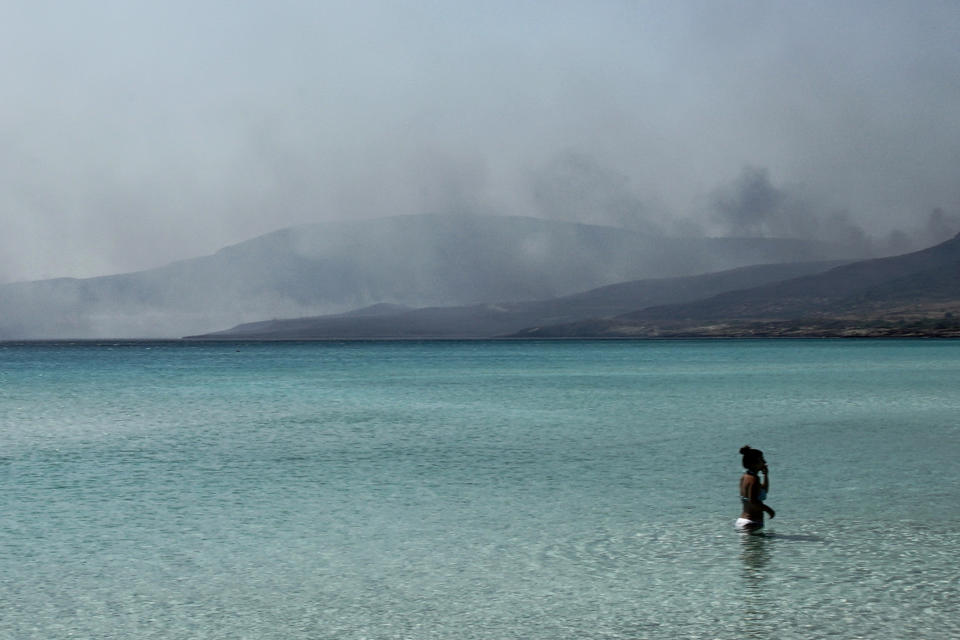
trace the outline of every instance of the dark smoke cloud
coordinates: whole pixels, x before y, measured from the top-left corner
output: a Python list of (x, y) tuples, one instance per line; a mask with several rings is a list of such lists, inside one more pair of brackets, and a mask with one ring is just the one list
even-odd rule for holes
[(752, 237), (816, 237), (819, 225), (817, 217), (804, 199), (772, 184), (767, 169), (746, 167), (732, 185), (719, 189), (714, 197), (713, 208), (725, 234)]
[(865, 254), (887, 254), (907, 252), (935, 244), (950, 238), (960, 231), (960, 215), (936, 208), (917, 224), (885, 233), (859, 225), (848, 210), (834, 209), (828, 204), (804, 193), (803, 187), (778, 185), (773, 182), (767, 168), (745, 167), (733, 182), (716, 190), (711, 201), (712, 218), (723, 235), (750, 237), (774, 237), (807, 239), (840, 244), (854, 248)]
[(660, 234), (664, 229), (655, 214), (631, 184), (629, 176), (584, 153), (569, 150), (557, 155), (531, 175), (531, 190), (537, 213), (542, 217), (616, 226), (652, 234)]
[(946, 211), (941, 208), (936, 208), (925, 216), (920, 215), (916, 224), (903, 228), (893, 230), (877, 242), (880, 251), (886, 254), (903, 253), (934, 245), (951, 238), (960, 232), (960, 213)]
[(803, 193), (799, 186), (779, 186), (774, 184), (766, 168), (746, 167), (732, 184), (718, 189), (714, 195), (712, 205), (714, 216), (725, 235), (749, 237), (773, 237), (806, 239), (833, 242), (863, 249), (869, 247), (868, 233), (854, 221), (850, 213), (845, 210), (834, 210)]
[(940, 242), (943, 239), (956, 235), (960, 230), (960, 213), (954, 212), (947, 212), (940, 208), (937, 208), (932, 211), (927, 219), (924, 229), (925, 237), (921, 238), (921, 242), (928, 243)]

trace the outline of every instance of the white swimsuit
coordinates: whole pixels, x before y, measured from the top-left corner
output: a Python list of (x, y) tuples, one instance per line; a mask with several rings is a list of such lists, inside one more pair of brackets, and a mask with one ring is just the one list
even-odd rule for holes
[[(765, 522), (761, 521), (755, 521), (745, 518), (740, 517), (735, 522), (735, 528), (745, 530), (750, 530), (763, 528)], [(757, 497), (761, 501), (765, 500), (767, 496), (767, 491), (759, 488)], [(741, 503), (746, 504), (750, 503), (750, 498), (742, 495), (740, 497)], [(755, 472), (747, 472), (748, 474), (756, 476)]]

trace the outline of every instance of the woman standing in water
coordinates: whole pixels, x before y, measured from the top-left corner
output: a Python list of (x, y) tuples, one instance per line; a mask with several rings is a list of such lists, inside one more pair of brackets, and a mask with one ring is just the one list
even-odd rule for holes
[[(745, 446), (740, 449), (743, 465), (746, 470), (739, 482), (739, 489), (742, 511), (735, 524), (736, 528), (745, 531), (754, 531), (764, 528), (764, 512), (768, 513), (771, 519), (775, 516), (775, 511), (764, 503), (769, 489), (769, 472), (762, 451)], [(761, 479), (759, 474), (763, 474)]]

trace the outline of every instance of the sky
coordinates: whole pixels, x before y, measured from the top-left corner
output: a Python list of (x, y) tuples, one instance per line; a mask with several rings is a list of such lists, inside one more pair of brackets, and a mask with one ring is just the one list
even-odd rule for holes
[(200, 255), (282, 227), (322, 221), (425, 213), (522, 215), (620, 226), (673, 235), (754, 235), (858, 240), (891, 247), (932, 243), (960, 229), (960, 3), (950, 1), (607, 1), (272, 1), (90, 0), (78, 2), (0, 0), (0, 282), (58, 277), (83, 277), (144, 269)]

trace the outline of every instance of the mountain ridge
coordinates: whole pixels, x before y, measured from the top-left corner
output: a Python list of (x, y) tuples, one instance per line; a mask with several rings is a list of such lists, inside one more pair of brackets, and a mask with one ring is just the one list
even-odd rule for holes
[(637, 279), (689, 275), (761, 263), (850, 258), (844, 247), (795, 240), (726, 238), (664, 238), (618, 228), (513, 216), (497, 216), (425, 214), (352, 221), (335, 221), (282, 229), (226, 247), (213, 254), (180, 261), (149, 270), (84, 279), (59, 279), (0, 285), (0, 339), (178, 337), (272, 317), (298, 317), (342, 312), (377, 303), (401, 304), (416, 307), (479, 304), (497, 300), (534, 300), (565, 295), (605, 285)]
[(960, 238), (959, 234), (953, 238), (930, 248), (902, 255), (853, 262), (819, 273), (746, 289), (726, 292), (700, 300), (685, 303), (646, 307), (611, 318), (594, 318), (546, 327), (532, 327), (517, 333), (517, 337), (628, 337), (792, 335), (833, 336), (903, 335), (960, 336), (960, 327), (956, 319), (960, 314)]
[(185, 336), (188, 339), (225, 340), (237, 339), (253, 340), (383, 339), (400, 338), (473, 338), (496, 337), (522, 330), (531, 323), (588, 317), (593, 314), (614, 315), (643, 305), (698, 298), (713, 292), (744, 287), (761, 282), (779, 281), (803, 273), (819, 272), (831, 268), (836, 262), (758, 265), (696, 276), (643, 280), (614, 284), (583, 292), (546, 300), (413, 309), (376, 305), (377, 310), (365, 309), (334, 315), (274, 320), (243, 324), (224, 330), (203, 335)]

